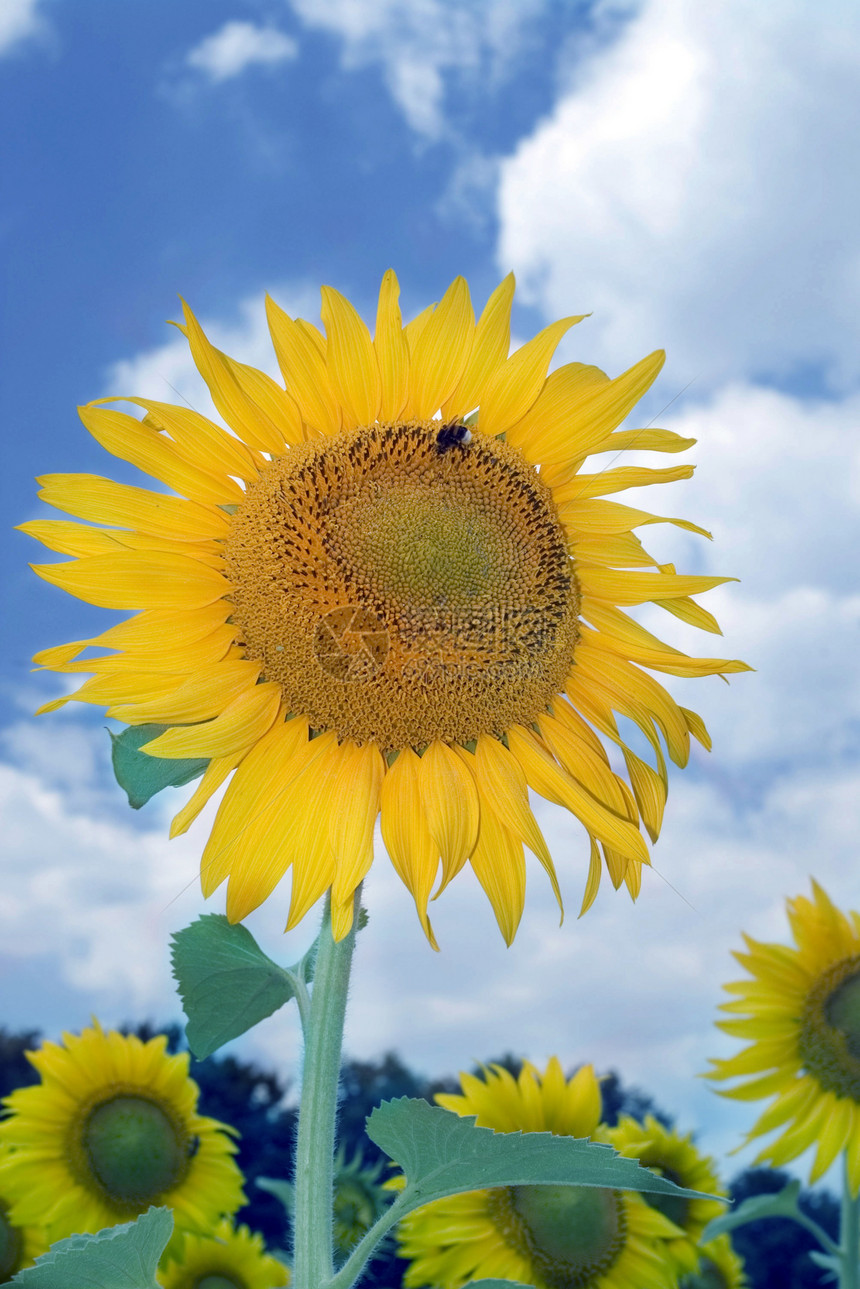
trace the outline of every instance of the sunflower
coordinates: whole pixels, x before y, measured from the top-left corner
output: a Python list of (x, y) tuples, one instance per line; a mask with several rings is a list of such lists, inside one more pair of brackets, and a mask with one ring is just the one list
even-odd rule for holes
[(234, 1227), (230, 1220), (223, 1219), (211, 1237), (186, 1232), (176, 1254), (159, 1273), (159, 1283), (163, 1289), (278, 1289), (289, 1284), (290, 1276), (287, 1267), (277, 1259), (266, 1253), (262, 1236), (244, 1226)]
[(779, 1129), (779, 1134), (754, 1161), (783, 1165), (818, 1143), (809, 1178), (817, 1181), (844, 1149), (851, 1194), (860, 1192), (860, 913), (844, 914), (833, 905), (822, 888), (812, 880), (812, 901), (800, 896), (787, 902), (787, 912), (796, 947), (758, 942), (744, 935), (747, 952), (732, 955), (750, 974), (750, 978), (724, 986), (733, 999), (720, 1006), (733, 1017), (716, 1023), (724, 1032), (753, 1042), (729, 1060), (714, 1060), (708, 1077), (718, 1081), (740, 1079), (732, 1088), (720, 1089), (722, 1095), (745, 1101), (774, 1098), (748, 1134), (747, 1141)]
[[(403, 1278), (406, 1289), (427, 1285), (458, 1289), (470, 1281), (496, 1277), (548, 1289), (658, 1289), (674, 1289), (677, 1269), (665, 1243), (681, 1234), (675, 1224), (635, 1194), (591, 1187), (534, 1185), (470, 1192), (433, 1202), (407, 1216), (399, 1225), (400, 1255), (412, 1261)], [(599, 1084), (591, 1066), (584, 1066), (567, 1082), (557, 1058), (552, 1058), (542, 1075), (527, 1062), (516, 1080), (504, 1067), (491, 1066), (479, 1077), (461, 1073), (462, 1095), (437, 1095), (437, 1103), (462, 1115), (475, 1115), (477, 1124), (502, 1132), (525, 1131), (604, 1139), (600, 1127), (601, 1103)]]
[(735, 1251), (728, 1235), (723, 1235), (699, 1248), (700, 1262), (698, 1271), (684, 1275), (679, 1282), (679, 1289), (747, 1289), (748, 1283), (742, 1260)]
[[(176, 496), (81, 474), (40, 478), (42, 500), (95, 525), (36, 520), (21, 528), (72, 561), (33, 566), (42, 578), (97, 606), (140, 612), (100, 635), (43, 651), (35, 661), (58, 672), (92, 674), (75, 693), (46, 704), (42, 712), (74, 699), (102, 706), (120, 722), (170, 727), (143, 746), (153, 756), (209, 760), (201, 782), (173, 823), (172, 836), (185, 830), (216, 790), (230, 778), (202, 858), (202, 886), (208, 896), (228, 877), (227, 914), (237, 922), (265, 900), (292, 866), (289, 930), (329, 888), (337, 939), (350, 929), (355, 890), (372, 862), (374, 820), (432, 944), (427, 904), (469, 861), (509, 943), (521, 917), (525, 889), (524, 846), (538, 856), (561, 903), (553, 861), (529, 806), (527, 788), (570, 810), (584, 826), (591, 847), (582, 910), (595, 898), (603, 866), (636, 897), (649, 852), (639, 825), (656, 840), (668, 789), (664, 752), (683, 766), (692, 736), (710, 746), (702, 718), (678, 704), (645, 669), (694, 677), (747, 670), (741, 661), (684, 656), (644, 629), (624, 610), (650, 601), (703, 630), (718, 631), (716, 620), (690, 597), (730, 579), (680, 574), (647, 554), (634, 529), (662, 521), (707, 536), (702, 528), (604, 499), (618, 490), (690, 477), (692, 466), (609, 468), (628, 448), (677, 453), (694, 442), (660, 429), (615, 431), (663, 367), (659, 350), (612, 381), (598, 368), (572, 362), (546, 375), (556, 346), (578, 316), (554, 322), (508, 358), (513, 276), (499, 284), (476, 324), (466, 282), (458, 277), (440, 300), (403, 327), (396, 276), (383, 276), (374, 339), (352, 305), (330, 286), (321, 290), (325, 333), (267, 301), (271, 336), (286, 386), (214, 348), (187, 306), (181, 330), (227, 430), (194, 411), (148, 399), (124, 398), (144, 411), (142, 420), (95, 402), (80, 409), (81, 420), (102, 446), (166, 484)], [(651, 745), (653, 765), (622, 742), (616, 715), (633, 720)], [(628, 777), (612, 771), (603, 738), (621, 748)], [(611, 464), (583, 470), (588, 456), (608, 453)], [(113, 652), (78, 658), (90, 645)]]
[(20, 1225), (12, 1220), (5, 1192), (0, 1192), (0, 1284), (5, 1284), (13, 1280), (18, 1271), (32, 1264), (36, 1257), (47, 1250), (48, 1244), (41, 1227)]
[(177, 1228), (207, 1229), (225, 1213), (233, 1213), (244, 1201), (241, 1175), (232, 1157), (236, 1149), (227, 1126), (197, 1113), (198, 1086), (188, 1077), (188, 1053), (168, 1056), (163, 1034), (143, 1043), (138, 1037), (104, 1030), (97, 1024), (78, 1035), (64, 1033), (62, 1046), (46, 1041), (40, 1051), (26, 1053), (41, 1076), (41, 1083), (15, 1090), (4, 1102), (9, 1115), (0, 1125), (0, 1189), (9, 1204), (9, 1216), (16, 1225), (45, 1225), (52, 1241), (77, 1232), (93, 1232), (137, 1217), (151, 1205), (165, 1204), (173, 1210)]
[[(716, 1195), (725, 1193), (717, 1175), (714, 1161), (697, 1150), (690, 1135), (682, 1135), (674, 1129), (666, 1127), (650, 1114), (641, 1123), (629, 1116), (621, 1116), (616, 1126), (607, 1130), (605, 1138), (619, 1154), (639, 1159), (640, 1163), (684, 1188)], [(718, 1200), (692, 1199), (671, 1195), (644, 1194), (643, 1198), (669, 1218), (684, 1234), (669, 1242), (668, 1248), (682, 1270), (694, 1273), (699, 1267), (699, 1258), (695, 1247), (706, 1225), (725, 1210)]]

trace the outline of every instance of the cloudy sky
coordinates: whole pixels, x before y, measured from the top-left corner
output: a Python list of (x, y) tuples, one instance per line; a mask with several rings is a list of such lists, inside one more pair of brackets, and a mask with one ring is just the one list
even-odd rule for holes
[[(705, 599), (725, 629), (724, 656), (747, 658), (756, 674), (671, 685), (709, 721), (715, 748), (672, 776), (667, 822), (637, 904), (607, 888), (584, 920), (575, 920), (587, 863), (583, 834), (572, 818), (538, 802), (538, 816), (557, 859), (570, 914), (562, 928), (536, 863), (521, 931), (507, 951), (481, 892), (459, 878), (434, 908), (441, 954), (426, 947), (409, 898), (381, 854), (366, 887), (371, 919), (358, 951), (347, 1049), (364, 1058), (393, 1047), (426, 1074), (447, 1073), (506, 1050), (611, 1068), (652, 1094), (720, 1155), (739, 1141), (750, 1112), (716, 1098), (696, 1076), (710, 1056), (735, 1050), (711, 1025), (741, 927), (762, 938), (784, 938), (783, 902), (817, 876), (839, 903), (860, 907), (860, 707), (857, 556), (860, 505), (859, 172), (856, 153), (860, 19), (850, 0), (695, 5), (678, 0), (226, 0), (0, 0), (0, 96), (14, 135), (4, 166), (3, 240), (8, 268), (3, 343), (5, 607), (0, 742), (5, 868), (0, 915), (0, 1023), (55, 1033), (88, 1020), (177, 1019), (165, 938), (204, 908), (194, 876), (208, 818), (172, 844), (165, 835), (178, 793), (133, 815), (110, 777), (104, 719), (81, 708), (34, 720), (33, 708), (63, 691), (60, 678), (28, 670), (34, 650), (98, 631), (110, 618), (40, 583), (25, 567), (40, 552), (8, 525), (41, 516), (32, 479), (43, 472), (83, 471), (135, 480), (85, 436), (74, 406), (102, 394), (135, 393), (207, 406), (178, 334), (165, 326), (183, 293), (224, 349), (274, 371), (260, 304), (269, 289), (290, 313), (317, 317), (320, 281), (339, 287), (371, 318), (381, 273), (396, 268), (407, 314), (438, 298), (455, 273), (466, 273), (478, 303), (511, 268), (520, 284), (513, 324), (520, 341), (558, 315), (591, 312), (559, 353), (618, 373), (660, 345), (670, 358), (641, 416), (698, 440), (695, 478), (630, 503), (691, 518), (714, 532), (713, 545), (671, 529), (648, 543), (680, 568), (740, 577)], [(237, 1047), (291, 1074), (297, 1050), (295, 1017), (279, 1015)], [(281, 936), (288, 896), (279, 893), (250, 921), (270, 954), (292, 961), (312, 932)], [(671, 622), (672, 643), (710, 653), (714, 642)]]

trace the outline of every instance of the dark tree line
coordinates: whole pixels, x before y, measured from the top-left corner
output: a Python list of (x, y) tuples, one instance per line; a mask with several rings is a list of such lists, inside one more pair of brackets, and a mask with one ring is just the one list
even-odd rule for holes
[[(230, 1124), (240, 1132), (237, 1162), (245, 1176), (248, 1202), (236, 1219), (261, 1232), (270, 1248), (289, 1247), (288, 1217), (281, 1202), (255, 1183), (261, 1177), (292, 1178), (297, 1109), (291, 1098), (291, 1084), (250, 1062), (217, 1055), (200, 1062), (191, 1057), (190, 1074), (200, 1088), (199, 1112)], [(379, 1061), (347, 1061), (342, 1070), (338, 1135), (348, 1161), (358, 1153), (370, 1167), (385, 1158), (363, 1132), (367, 1115), (382, 1101), (404, 1096), (433, 1100), (435, 1093), (460, 1091), (457, 1077), (428, 1080), (408, 1068), (395, 1052), (386, 1052)], [(823, 1289), (827, 1276), (807, 1257), (815, 1242), (803, 1228), (786, 1219), (767, 1219), (744, 1226), (733, 1235), (736, 1249), (745, 1258), (751, 1289)], [(0, 1026), (0, 1096), (38, 1080), (24, 1052), (39, 1045), (40, 1035), (35, 1031), (12, 1033)], [(669, 1127), (674, 1120), (646, 1094), (626, 1084), (612, 1071), (601, 1082), (604, 1120), (613, 1125), (621, 1113), (642, 1120), (649, 1112)], [(787, 1174), (766, 1169), (746, 1169), (731, 1182), (730, 1195), (738, 1203), (750, 1196), (777, 1191), (790, 1181)], [(839, 1204), (828, 1192), (803, 1191), (800, 1206), (833, 1237), (838, 1238)], [(373, 1263), (370, 1281), (378, 1289), (400, 1289), (406, 1262), (396, 1257), (394, 1242), (387, 1243)], [(170, 1052), (185, 1049), (183, 1030), (177, 1024), (162, 1028), (146, 1023), (124, 1028), (145, 1040), (160, 1032), (167, 1035)], [(520, 1057), (507, 1053), (486, 1063), (502, 1065), (516, 1075), (523, 1064)]]

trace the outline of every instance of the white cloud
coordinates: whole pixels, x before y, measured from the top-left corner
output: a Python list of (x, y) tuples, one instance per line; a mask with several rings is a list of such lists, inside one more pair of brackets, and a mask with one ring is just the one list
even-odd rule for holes
[(298, 43), (276, 28), (258, 26), (245, 21), (229, 21), (217, 31), (201, 40), (187, 55), (186, 61), (189, 66), (204, 73), (214, 82), (219, 83), (236, 77), (252, 66), (271, 66), (295, 59), (298, 55)]
[(546, 0), (475, 0), (467, 5), (450, 0), (288, 0), (296, 14), (307, 26), (327, 31), (342, 40), (342, 57), (345, 68), (380, 65), (387, 88), (413, 130), (429, 139), (439, 137), (445, 129), (445, 104), (446, 78), (452, 73), (479, 74), (487, 79), (500, 77), (543, 7)]
[(0, 0), (0, 57), (10, 52), (23, 41), (45, 30), (45, 22), (40, 12), (40, 0)]
[(614, 42), (593, 55), (551, 113), (501, 164), (498, 264), (517, 271), (527, 294), (549, 315), (592, 309), (593, 357), (616, 368), (664, 342), (684, 380), (698, 375), (707, 387), (726, 379), (820, 368), (834, 387), (845, 387), (860, 375), (854, 320), (860, 282), (860, 234), (855, 216), (860, 190), (854, 123), (860, 109), (860, 12), (846, 0), (821, 8), (800, 0), (752, 6), (741, 0), (694, 6), (683, 0), (645, 0)]

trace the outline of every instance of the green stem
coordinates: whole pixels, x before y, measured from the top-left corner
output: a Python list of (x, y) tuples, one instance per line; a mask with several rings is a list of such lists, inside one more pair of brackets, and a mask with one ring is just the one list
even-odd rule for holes
[(345, 1011), (360, 895), (356, 891), (355, 916), (351, 932), (338, 943), (333, 939), (328, 895), (320, 933), (305, 1041), (294, 1185), (294, 1246), (293, 1289), (319, 1289), (333, 1274), (332, 1236), (333, 1166), (337, 1096)]
[(839, 1268), (839, 1289), (860, 1289), (860, 1197), (856, 1198), (852, 1196), (848, 1172), (847, 1151), (843, 1156), (843, 1187), (841, 1207)]
[(400, 1220), (407, 1208), (401, 1194), (390, 1206), (357, 1244), (347, 1260), (324, 1289), (352, 1289), (377, 1246), (387, 1233)]

